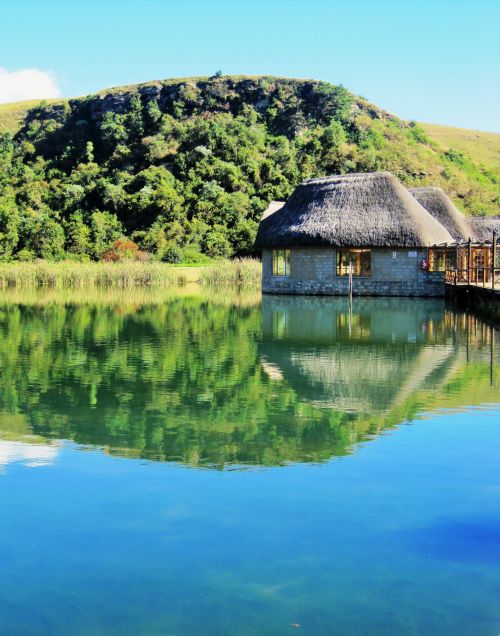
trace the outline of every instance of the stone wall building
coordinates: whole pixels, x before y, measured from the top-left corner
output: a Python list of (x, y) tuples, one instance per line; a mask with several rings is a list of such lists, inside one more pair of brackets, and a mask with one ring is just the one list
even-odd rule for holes
[(436, 189), (409, 192), (390, 172), (343, 175), (306, 180), (298, 186), (287, 202), (273, 202), (262, 216), (255, 245), (262, 250), (263, 274), (262, 288), (264, 293), (291, 294), (348, 295), (351, 279), (353, 295), (399, 296), (444, 296), (444, 266), (429, 267), (430, 249), (438, 245), (448, 246), (446, 256), (458, 239), (475, 238), (474, 228), (444, 194)]

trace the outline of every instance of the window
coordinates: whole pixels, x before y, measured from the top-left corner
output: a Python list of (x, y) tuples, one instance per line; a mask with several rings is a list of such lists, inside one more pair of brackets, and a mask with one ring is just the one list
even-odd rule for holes
[(431, 248), (429, 251), (429, 271), (443, 271), (450, 270), (455, 268), (455, 249), (443, 248)]
[(273, 255), (272, 272), (274, 276), (290, 276), (290, 250), (273, 250)]
[(337, 276), (348, 276), (351, 270), (351, 264), (352, 266), (352, 272), (353, 276), (363, 277), (367, 277), (371, 276), (371, 250), (365, 249), (343, 249), (337, 251)]

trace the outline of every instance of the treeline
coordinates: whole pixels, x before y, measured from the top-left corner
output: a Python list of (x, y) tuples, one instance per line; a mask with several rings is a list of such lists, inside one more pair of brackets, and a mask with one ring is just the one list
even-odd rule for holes
[[(172, 262), (200, 262), (207, 258), (251, 254), (259, 217), (271, 199), (285, 199), (301, 179), (324, 174), (390, 169), (408, 182), (449, 180), (452, 190), (464, 176), (463, 167), (455, 157), (432, 158), (435, 175), (422, 170), (431, 149), (422, 130), (387, 114), (349, 93), (345, 88), (320, 82), (267, 78), (236, 78), (215, 76), (209, 79), (162, 82), (31, 109), (16, 135), (0, 134), (0, 259), (102, 259), (106, 254), (114, 260), (136, 256)], [(470, 185), (466, 203), (470, 212), (494, 212), (489, 195)], [(494, 180), (494, 176), (481, 174), (481, 180)]]

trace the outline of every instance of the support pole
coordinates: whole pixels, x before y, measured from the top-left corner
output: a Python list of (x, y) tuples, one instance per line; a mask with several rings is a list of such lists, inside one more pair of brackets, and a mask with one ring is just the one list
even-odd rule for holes
[(349, 277), (349, 294), (350, 300), (352, 303), (353, 289), (353, 271), (352, 262), (350, 262)]
[(492, 323), (490, 326), (490, 386), (494, 386), (494, 363), (495, 341), (495, 330)]
[(350, 262), (349, 275), (349, 339), (352, 335), (352, 301), (353, 281), (353, 277), (352, 273), (353, 271), (352, 262)]
[(471, 240), (470, 236), (468, 241), (467, 262), (467, 282), (470, 287), (471, 282), (472, 256), (472, 249)]
[(497, 236), (495, 231), (493, 231), (492, 255), (491, 271), (492, 277), (492, 284), (491, 286), (493, 291), (495, 288), (495, 266), (496, 262), (497, 242)]

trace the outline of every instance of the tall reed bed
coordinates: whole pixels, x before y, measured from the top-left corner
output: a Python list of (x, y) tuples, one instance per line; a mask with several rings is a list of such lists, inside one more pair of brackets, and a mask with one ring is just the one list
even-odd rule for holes
[(42, 287), (63, 288), (106, 287), (128, 288), (143, 286), (168, 287), (186, 283), (186, 273), (180, 268), (176, 268), (162, 263), (124, 262), (119, 263), (89, 262), (85, 263), (68, 261), (55, 263), (40, 261), (24, 263), (6, 263), (0, 264), (0, 288), (7, 288), (11, 287), (28, 288)]
[(254, 307), (260, 304), (261, 300), (260, 290), (243, 287), (230, 286), (222, 289), (190, 282), (184, 285), (173, 285), (169, 287), (137, 286), (127, 289), (125, 294), (123, 288), (115, 287), (52, 287), (44, 286), (24, 288), (18, 287), (3, 288), (0, 293), (0, 308), (11, 305), (44, 306), (62, 305), (87, 306), (101, 306), (118, 308), (123, 311), (135, 311), (144, 306), (153, 306), (162, 305), (183, 298), (198, 298), (213, 305), (220, 306)]
[(260, 288), (262, 267), (260, 260), (249, 258), (219, 261), (203, 269), (201, 273), (201, 283), (209, 286), (218, 287), (227, 285), (245, 287), (256, 289)]

